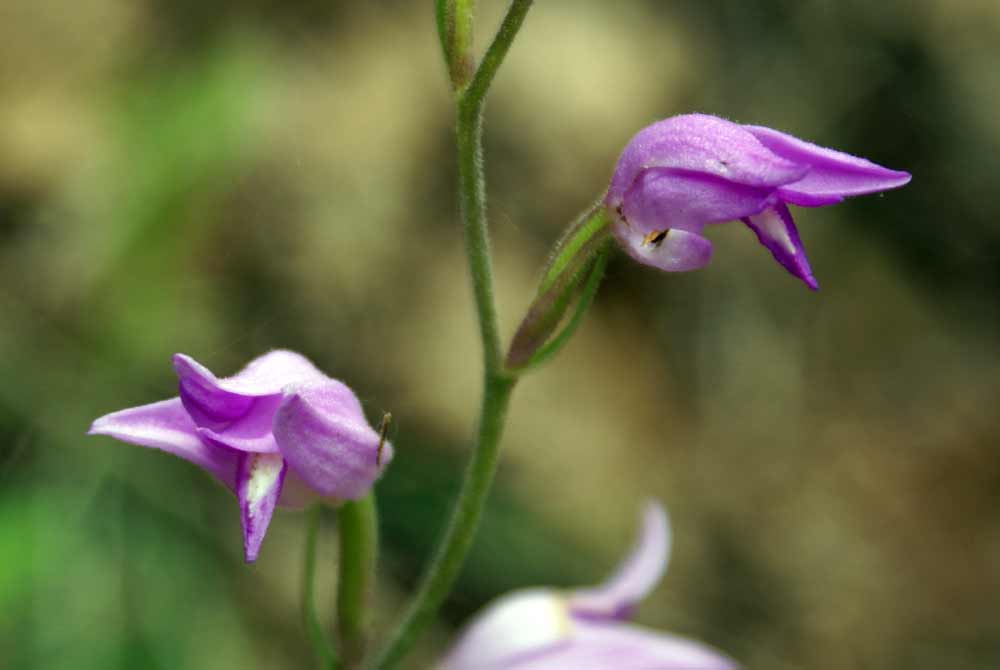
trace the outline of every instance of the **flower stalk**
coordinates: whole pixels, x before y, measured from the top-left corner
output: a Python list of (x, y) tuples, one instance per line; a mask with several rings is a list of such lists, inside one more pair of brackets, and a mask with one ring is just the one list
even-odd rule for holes
[(374, 496), (369, 494), (359, 500), (346, 502), (338, 511), (338, 530), (340, 551), (337, 605), (337, 626), (343, 670), (355, 670), (362, 667), (370, 632), (377, 552), (377, 513)]
[(459, 200), (484, 360), (484, 387), (477, 439), (449, 524), (402, 620), (391, 636), (377, 662), (379, 670), (395, 668), (431, 621), (453, 585), (474, 538), (496, 470), (501, 436), (516, 377), (503, 369), (493, 286), (486, 208), (486, 193), (482, 157), (482, 114), (486, 94), (532, 4), (532, 0), (513, 0), (497, 33), (467, 87), (459, 93), (456, 102), (456, 134)]
[(388, 670), (397, 666), (432, 620), (454, 584), (475, 536), (494, 476), (498, 460), (500, 441), (514, 384), (514, 378), (487, 374), (477, 444), (470, 461), (447, 529), (408, 609), (377, 663), (378, 670)]
[(319, 533), (322, 526), (323, 508), (322, 504), (317, 503), (308, 511), (302, 587), (302, 621), (320, 670), (332, 670), (337, 667), (338, 660), (336, 654), (320, 623), (315, 602), (315, 585), (316, 557)]

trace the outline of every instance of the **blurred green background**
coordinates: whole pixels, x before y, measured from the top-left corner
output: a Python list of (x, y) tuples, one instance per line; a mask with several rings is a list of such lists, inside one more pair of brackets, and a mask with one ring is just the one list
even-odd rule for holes
[[(519, 586), (599, 581), (630, 544), (641, 501), (656, 496), (669, 505), (675, 528), (674, 561), (662, 585), (638, 612), (639, 622), (709, 641), (754, 669), (991, 669), (1000, 667), (1000, 458), (998, 454), (1000, 235), (1000, 4), (993, 0), (777, 0), (539, 0), (501, 72), (487, 109), (486, 148), (500, 309), (508, 336), (531, 298), (540, 265), (560, 229), (603, 190), (618, 153), (636, 130), (661, 117), (696, 110), (770, 126), (913, 173), (913, 184), (899, 191), (796, 214), (821, 290), (814, 295), (785, 273), (740, 225), (714, 227), (715, 261), (696, 274), (664, 275), (616, 257), (594, 308), (567, 351), (516, 390), (495, 497), (461, 584), (411, 664), (430, 665), (457, 626), (492, 597)], [(169, 356), (184, 351), (224, 375), (272, 347), (296, 348), (357, 389), (372, 420), (391, 409), (398, 457), (379, 486), (383, 526), (379, 627), (393, 619), (438, 534), (466, 457), (478, 402), (479, 352), (454, 202), (451, 113), (429, 2), (114, 0), (1, 0), (0, 34), (0, 668), (291, 668), (312, 664), (298, 612), (304, 517), (278, 512), (257, 565), (242, 566), (237, 503), (203, 473), (178, 459), (83, 434), (96, 415), (176, 394)], [(329, 523), (321, 550), (320, 607), (330, 612), (335, 551)], [(505, 7), (499, 0), (482, 0), (479, 45), (484, 44)]]

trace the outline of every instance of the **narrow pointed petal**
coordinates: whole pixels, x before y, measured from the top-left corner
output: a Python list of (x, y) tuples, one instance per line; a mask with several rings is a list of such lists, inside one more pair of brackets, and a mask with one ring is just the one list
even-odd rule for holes
[(911, 175), (906, 172), (888, 169), (863, 158), (819, 146), (766, 127), (745, 126), (761, 143), (774, 153), (788, 160), (809, 167), (809, 172), (800, 180), (784, 185), (777, 190), (777, 195), (784, 201), (801, 206), (819, 206), (837, 203), (849, 196), (868, 194), (897, 188), (911, 181)]
[(93, 422), (88, 434), (106, 435), (131, 444), (160, 449), (184, 459), (204, 469), (230, 489), (234, 489), (238, 455), (230, 450), (207, 444), (199, 438), (196, 427), (186, 412), (179, 397), (115, 412), (99, 418)]
[(623, 618), (629, 615), (634, 606), (652, 590), (664, 574), (669, 559), (671, 536), (668, 517), (661, 504), (649, 501), (642, 513), (640, 534), (633, 549), (609, 579), (599, 586), (593, 588), (574, 591), (570, 598), (570, 606), (574, 616), (583, 616), (589, 618)]
[(486, 608), (465, 628), (441, 665), (441, 670), (505, 670), (521, 659), (569, 641), (572, 626), (565, 600), (550, 589), (531, 589), (511, 593), (497, 600)]
[(360, 405), (351, 390), (334, 379), (326, 382), (298, 387), (287, 392), (274, 418), (273, 433), (279, 447), (290, 467), (305, 483), (322, 495), (346, 499), (355, 499), (365, 494), (392, 457), (392, 446), (388, 443), (383, 444), (381, 458), (378, 458), (379, 434), (369, 426), (360, 410)]
[[(734, 660), (700, 643), (678, 636), (658, 632), (627, 624), (576, 622), (570, 642), (539, 651), (502, 666), (504, 670), (625, 670), (733, 670), (738, 667)], [(468, 665), (453, 670), (471, 670), (479, 666)]]
[(740, 125), (720, 118), (701, 114), (688, 114), (669, 118), (655, 123), (639, 132), (628, 144), (619, 159), (608, 191), (607, 202), (613, 209), (621, 204), (625, 194), (643, 171), (652, 168), (666, 168), (714, 176), (732, 183), (764, 188), (772, 188), (801, 179), (807, 171), (805, 167), (778, 155), (767, 148), (750, 132)]
[(626, 223), (619, 221), (613, 226), (613, 231), (627, 253), (638, 262), (669, 272), (689, 271), (702, 267), (710, 261), (712, 253), (712, 244), (699, 234), (682, 230), (666, 230), (661, 238), (655, 239), (643, 235)]
[(744, 223), (750, 227), (756, 235), (760, 243), (768, 249), (776, 260), (792, 274), (800, 279), (812, 290), (818, 290), (818, 284), (813, 275), (796, 227), (787, 206), (781, 202), (757, 215), (744, 218)]
[(240, 505), (244, 542), (245, 561), (250, 564), (256, 560), (274, 510), (280, 495), (287, 467), (279, 454), (243, 454), (239, 462), (237, 493)]

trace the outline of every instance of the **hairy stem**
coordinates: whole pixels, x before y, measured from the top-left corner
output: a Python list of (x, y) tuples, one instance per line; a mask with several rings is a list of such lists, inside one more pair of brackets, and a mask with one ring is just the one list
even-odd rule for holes
[(482, 113), (486, 94), (533, 0), (514, 0), (495, 37), (468, 87), (458, 98), (456, 102), (458, 170), (460, 208), (465, 230), (466, 248), (475, 297), (486, 371), (490, 373), (501, 369), (501, 350), (493, 292), (492, 271), (487, 224), (485, 184), (482, 155)]
[(467, 467), (466, 473), (451, 520), (420, 586), (403, 620), (385, 650), (377, 666), (381, 670), (387, 670), (396, 666), (434, 617), (441, 604), (452, 588), (474, 538), (493, 479), (498, 459), (500, 440), (514, 382), (510, 377), (487, 375), (477, 446)]
[(499, 30), (467, 88), (459, 94), (456, 103), (456, 134), (460, 209), (465, 231), (466, 247), (482, 344), (484, 367), (484, 389), (477, 439), (449, 524), (401, 622), (392, 635), (376, 666), (381, 670), (389, 670), (399, 663), (434, 617), (453, 585), (475, 536), (495, 473), (503, 427), (516, 377), (503, 370), (494, 294), (486, 210), (486, 196), (482, 157), (482, 113), (486, 94), (524, 19), (533, 0), (513, 0)]

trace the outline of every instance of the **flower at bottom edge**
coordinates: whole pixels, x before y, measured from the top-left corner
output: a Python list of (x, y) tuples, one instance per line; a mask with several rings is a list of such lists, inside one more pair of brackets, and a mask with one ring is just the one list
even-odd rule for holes
[(624, 622), (633, 609), (655, 586), (665, 569), (669, 554), (670, 534), (666, 513), (659, 504), (649, 503), (644, 511), (640, 536), (634, 549), (609, 579), (597, 587), (566, 592), (545, 588), (520, 590), (500, 598), (475, 617), (460, 635), (440, 665), (440, 670), (728, 670), (738, 667), (732, 659), (698, 642)]

